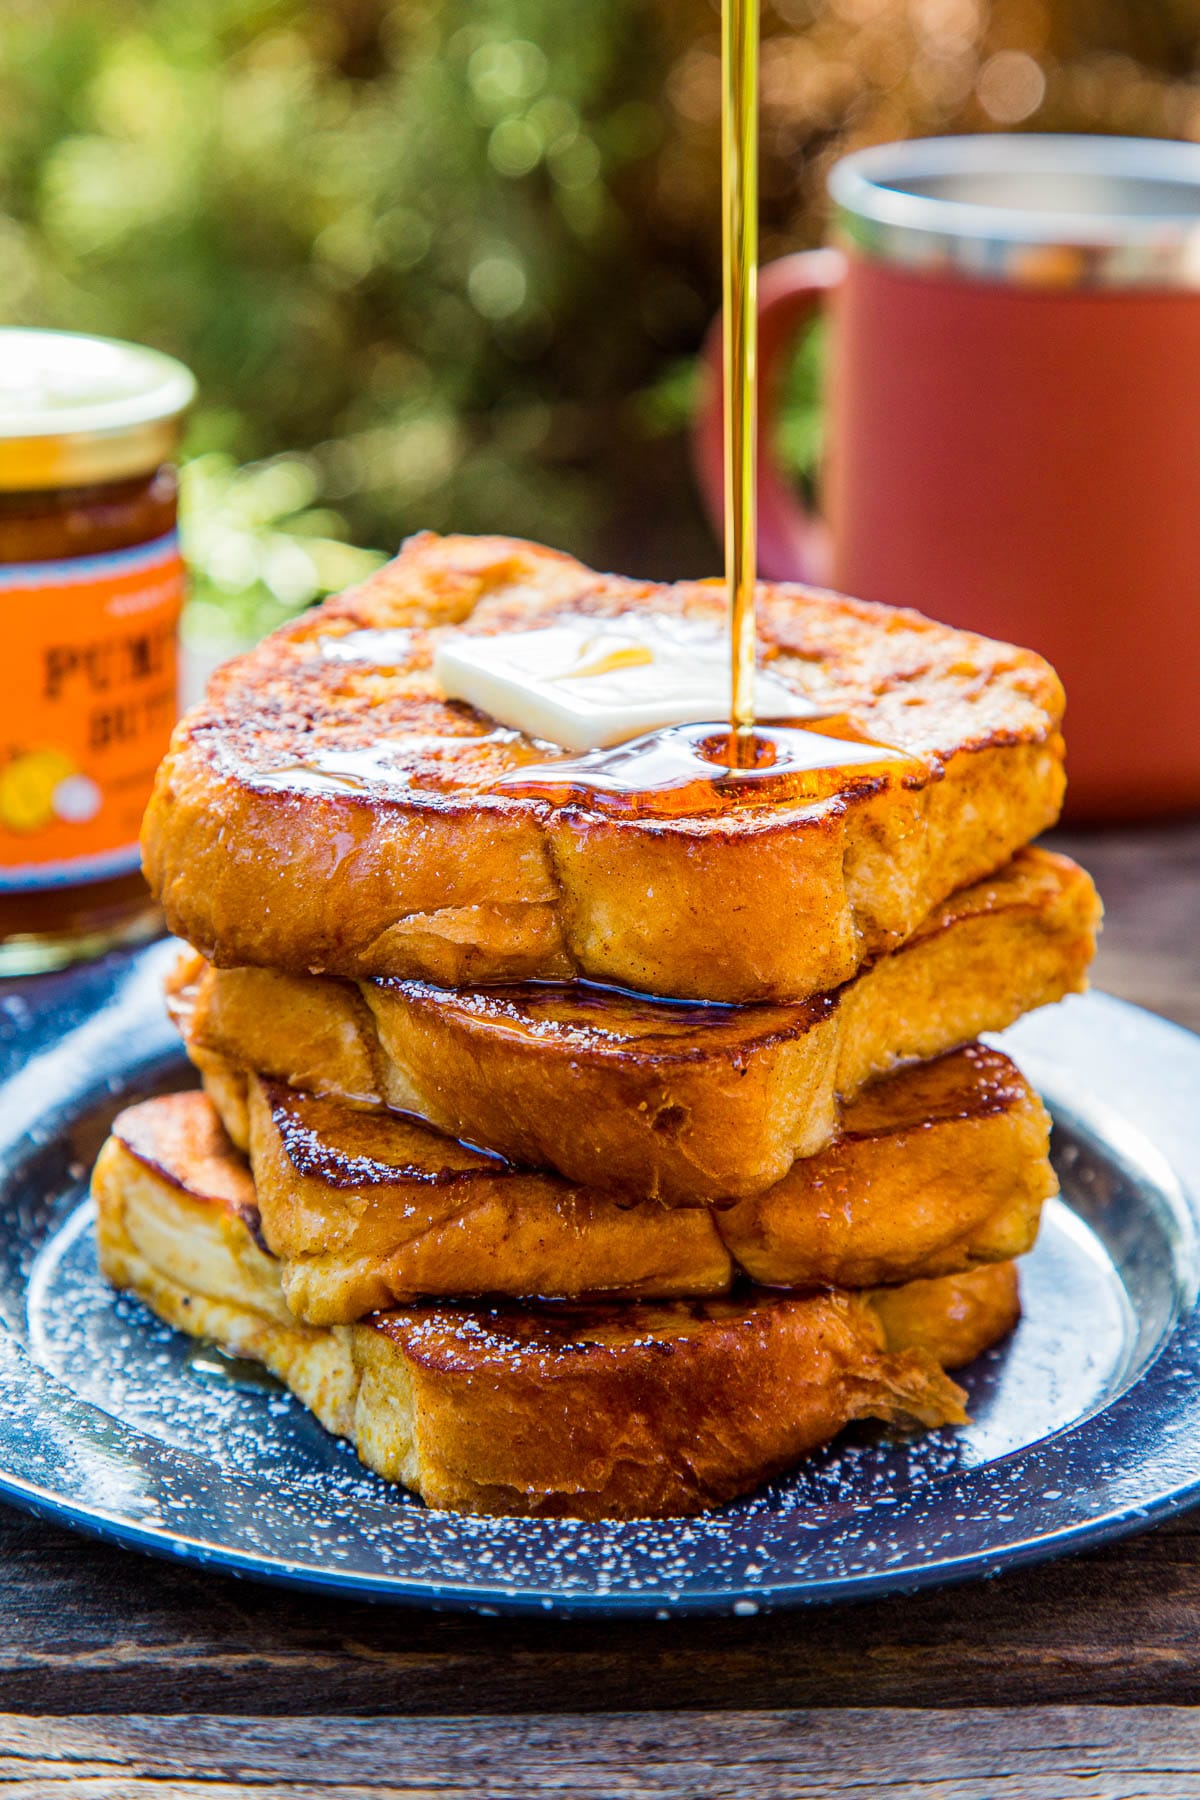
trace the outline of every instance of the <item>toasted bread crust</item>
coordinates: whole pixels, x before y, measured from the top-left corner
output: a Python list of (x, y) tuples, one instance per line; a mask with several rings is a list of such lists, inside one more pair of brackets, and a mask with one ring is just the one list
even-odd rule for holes
[[(954, 1356), (974, 1356), (1014, 1324), (1012, 1274), (1006, 1267), (923, 1288), (903, 1313), (907, 1348), (895, 1352), (872, 1297), (835, 1293), (620, 1308), (407, 1308), (338, 1332), (279, 1322), (279, 1279), (219, 1181), (211, 1195), (213, 1158), (220, 1155), (220, 1130), (199, 1096), (180, 1096), (186, 1103), (156, 1138), (165, 1103), (151, 1100), (122, 1118), (98, 1161), (94, 1178), (101, 1264), (114, 1284), (131, 1289), (173, 1325), (265, 1362), (386, 1478), (403, 1482), (435, 1506), (477, 1512), (608, 1518), (686, 1514), (719, 1504), (787, 1468), (856, 1417), (939, 1425), (963, 1420), (962, 1395), (924, 1346), (923, 1338)], [(253, 1270), (257, 1287), (231, 1297), (220, 1292), (231, 1266)]]
[[(719, 1505), (798, 1462), (855, 1418), (916, 1419), (927, 1425), (961, 1422), (957, 1392), (930, 1360), (912, 1351), (910, 1364), (885, 1352), (877, 1318), (867, 1301), (843, 1293), (599, 1309), (554, 1320), (532, 1312), (500, 1310), (474, 1314), (469, 1337), (452, 1309), (424, 1308), (382, 1314), (355, 1330), (361, 1375), (357, 1418), (359, 1453), (386, 1476), (419, 1486), (429, 1503), (458, 1511), (590, 1518), (685, 1515)], [(420, 1425), (396, 1456), (392, 1417), (398, 1362)]]
[(1048, 1157), (1049, 1118), (1007, 1057), (975, 1046), (881, 1082), (846, 1109), (842, 1132), (826, 1152), (802, 1161), (770, 1192), (721, 1209), (665, 1209), (653, 1201), (627, 1205), (543, 1173), (518, 1169), (405, 1121), (351, 1110), (212, 1065), (205, 1082), (235, 1141), (248, 1146), (265, 1242), (281, 1260), (281, 1280), (291, 1310), (313, 1324), (335, 1324), (424, 1297), (502, 1295), (518, 1298), (668, 1298), (724, 1295), (745, 1275), (765, 1288), (869, 1287), (958, 1272), (1025, 1253), (1035, 1241), (1042, 1205), (1058, 1188)]
[[(839, 776), (829, 792), (801, 805), (743, 808), (680, 819), (619, 819), (495, 791), (496, 778), (546, 752), (439, 694), (429, 671), (435, 635), (447, 625), (485, 632), (656, 609), (720, 618), (721, 591), (706, 582), (661, 588), (594, 574), (567, 557), (509, 540), (424, 537), (416, 538), (372, 581), (295, 622), (213, 677), (208, 698), (182, 721), (161, 769), (142, 837), (147, 874), (172, 926), (219, 966), (258, 965), (356, 978), (394, 976), (455, 984), (585, 976), (659, 994), (717, 1000), (799, 999), (848, 979), (865, 960), (901, 942), (947, 893), (995, 869), (1056, 817), (1062, 796), (1061, 684), (1041, 658), (901, 612), (789, 586), (761, 590), (760, 648), (782, 680), (906, 757), (891, 775)], [(386, 660), (344, 661), (335, 647), (360, 631), (402, 636)], [(359, 758), (357, 775), (329, 769), (346, 755)]]
[(1085, 986), (1100, 906), (1090, 878), (1067, 858), (1024, 849), (1000, 874), (950, 896), (899, 950), (873, 963), (845, 987), (802, 1003), (726, 1009), (649, 1000), (575, 984), (452, 990), (417, 982), (349, 983), (251, 968), (216, 972), (195, 955), (184, 957), (168, 984), (170, 1006), (189, 1044), (296, 1088), (415, 1114), (450, 1135), (487, 1146), (514, 1162), (552, 1169), (583, 1185), (683, 1205), (745, 1197), (775, 1185), (797, 1158), (817, 1154), (837, 1132), (837, 1103), (904, 1062), (936, 1056)]

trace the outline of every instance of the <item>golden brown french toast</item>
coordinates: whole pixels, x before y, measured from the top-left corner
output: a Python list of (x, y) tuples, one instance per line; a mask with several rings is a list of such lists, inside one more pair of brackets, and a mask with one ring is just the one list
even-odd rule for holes
[(314, 1324), (347, 1323), (369, 1312), (424, 1297), (503, 1295), (519, 1298), (658, 1298), (720, 1295), (744, 1275), (765, 1287), (868, 1287), (951, 1273), (1020, 1255), (1034, 1243), (1043, 1202), (1058, 1189), (1047, 1155), (1049, 1120), (1041, 1103), (1006, 1057), (974, 1046), (880, 1082), (847, 1107), (840, 1136), (818, 1156), (801, 1160), (767, 1193), (723, 1208), (665, 1208), (653, 1201), (625, 1204), (547, 1173), (525, 1170), (434, 1133), (418, 1123), (295, 1092), (214, 1063), (206, 1077), (207, 1090), (235, 1142), (249, 1151), (264, 1242), (280, 1260), (283, 1289), (293, 1313)]
[(905, 1348), (892, 1351), (883, 1314), (872, 1296), (833, 1292), (623, 1306), (459, 1308), (442, 1304), (396, 1310), (328, 1331), (288, 1320), (274, 1259), (256, 1243), (249, 1224), (245, 1169), (201, 1095), (147, 1101), (120, 1116), (93, 1172), (101, 1265), (112, 1283), (135, 1293), (169, 1324), (267, 1364), (334, 1431), (352, 1440), (365, 1463), (439, 1507), (474, 1512), (594, 1518), (683, 1515), (721, 1504), (794, 1464), (855, 1418), (934, 1426), (962, 1422), (964, 1397), (938, 1363), (968, 1361), (1011, 1329), (1019, 1314), (1015, 1272), (1008, 1263), (917, 1287), (906, 1306), (887, 1298)]
[(347, 982), (255, 968), (218, 970), (186, 954), (168, 984), (168, 1001), (189, 1045), (299, 1089), (415, 1114), (452, 1136), (493, 1149), (513, 1162), (552, 1169), (587, 1186), (680, 1204), (733, 1199), (765, 1190), (830, 1141), (837, 1129), (838, 1103), (902, 1063), (934, 1057), (1085, 985), (1100, 908), (1090, 877), (1065, 857), (1024, 849), (999, 874), (949, 896), (899, 950), (880, 958), (842, 988), (796, 1005), (763, 1004), (735, 1008), (654, 1000), (578, 983), (451, 989), (414, 981)]
[(594, 573), (568, 557), (516, 540), (422, 535), (370, 581), (289, 625), (212, 677), (207, 698), (180, 723), (161, 769), (142, 835), (146, 872), (173, 928), (219, 966), (256, 965), (354, 978), (411, 977), (448, 985), (584, 977), (663, 995), (732, 1002), (802, 999), (849, 979), (865, 961), (901, 943), (948, 893), (997, 869), (1057, 816), (1063, 789), (1062, 690), (1054, 671), (1034, 654), (933, 623), (918, 615), (793, 586), (763, 586), (758, 599), (760, 660), (834, 734), (899, 752), (889, 761), (819, 770), (765, 802), (752, 783), (715, 785), (682, 816), (616, 815), (596, 798), (559, 805), (496, 785), (516, 771), (563, 755), (443, 695), (430, 670), (436, 645), (448, 631), (492, 634), (562, 623), (676, 617), (722, 623), (723, 589), (709, 581), (661, 587)]

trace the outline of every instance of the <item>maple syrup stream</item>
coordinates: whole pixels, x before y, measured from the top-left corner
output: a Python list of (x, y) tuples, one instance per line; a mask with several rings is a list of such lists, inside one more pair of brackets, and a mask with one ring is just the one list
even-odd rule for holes
[(734, 768), (755, 766), (754, 719), (756, 527), (758, 188), (758, 114), (759, 0), (722, 0), (722, 123), (724, 491), (725, 572), (731, 633), (732, 674), (729, 761)]

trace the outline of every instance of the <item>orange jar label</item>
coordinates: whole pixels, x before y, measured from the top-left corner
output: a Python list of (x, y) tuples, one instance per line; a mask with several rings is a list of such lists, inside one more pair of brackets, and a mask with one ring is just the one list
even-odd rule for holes
[(137, 868), (140, 822), (177, 713), (177, 632), (184, 582), (177, 537), (173, 534), (137, 548), (52, 562), (0, 566), (0, 689), (5, 701), (0, 721), (0, 891), (30, 890), (115, 876)]

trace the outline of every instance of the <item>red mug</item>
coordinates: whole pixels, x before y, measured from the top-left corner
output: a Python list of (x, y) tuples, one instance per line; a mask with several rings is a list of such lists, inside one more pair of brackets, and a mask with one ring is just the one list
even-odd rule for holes
[[(831, 173), (840, 248), (790, 256), (763, 269), (760, 282), (759, 554), (763, 576), (822, 583), (1036, 648), (1054, 662), (1066, 685), (1070, 812), (1076, 817), (1124, 817), (1200, 806), (1200, 145), (1153, 140), (992, 135), (883, 145), (845, 158)], [(834, 315), (822, 519), (808, 517), (771, 452), (779, 375), (798, 327), (827, 301)], [(696, 468), (711, 514), (719, 525), (722, 507), (719, 326), (704, 352), (715, 378), (695, 431)]]

